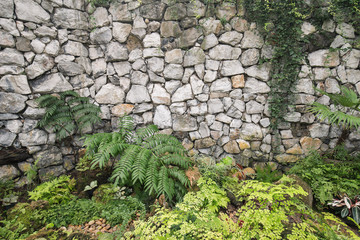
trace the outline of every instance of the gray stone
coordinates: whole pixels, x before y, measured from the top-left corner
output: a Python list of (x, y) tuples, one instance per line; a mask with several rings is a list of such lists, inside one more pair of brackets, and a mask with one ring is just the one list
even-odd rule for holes
[(0, 52), (0, 65), (4, 65), (3, 64), (7, 65), (11, 65), (24, 66), (25, 63), (23, 55), (15, 49), (7, 48), (1, 51)]
[(243, 34), (240, 33), (236, 31), (229, 31), (231, 32), (226, 32), (220, 36), (219, 41), (221, 43), (229, 44), (230, 45), (234, 46), (240, 43), (241, 39), (243, 38)]
[(193, 99), (193, 95), (190, 83), (185, 85), (177, 89), (172, 96), (172, 102), (181, 102), (186, 100)]
[(130, 73), (131, 67), (130, 63), (126, 61), (122, 62), (114, 62), (113, 65), (116, 72), (119, 77), (123, 76)]
[[(8, 18), (12, 18), (13, 17), (14, 9), (14, 4), (13, 0), (10, 0), (6, 1), (1, 1), (0, 4), (0, 17)], [(0, 178), (1, 180), (1, 176)]]
[(106, 60), (109, 61), (116, 61), (127, 60), (129, 57), (128, 52), (126, 47), (122, 45), (117, 42), (111, 42), (107, 47), (106, 56)]
[(340, 93), (340, 87), (336, 79), (330, 78), (329, 78), (325, 80), (325, 91), (329, 93), (335, 94)]
[(192, 90), (193, 94), (196, 95), (201, 94), (203, 91), (204, 83), (201, 79), (197, 78), (194, 74), (190, 79), (190, 83)]
[(70, 55), (77, 56), (87, 57), (88, 55), (88, 51), (82, 43), (73, 41), (68, 41), (66, 45), (65, 45), (63, 49), (65, 53)]
[(235, 17), (231, 19), (230, 23), (233, 29), (239, 32), (244, 32), (248, 30), (249, 28), (249, 23), (247, 22), (248, 21), (239, 17)]
[(47, 93), (62, 92), (66, 91), (71, 90), (73, 89), (72, 85), (66, 80), (62, 74), (58, 73), (48, 75), (44, 76), (39, 79), (30, 82), (30, 85), (35, 93)]
[(248, 76), (256, 78), (264, 81), (268, 81), (270, 78), (271, 67), (270, 63), (263, 63), (265, 64), (252, 66), (250, 67), (245, 69), (245, 72)]
[(159, 34), (157, 33), (152, 33), (147, 35), (146, 35), (144, 39), (143, 40), (143, 44), (145, 48), (151, 48), (149, 47), (160, 48), (161, 46), (161, 39)]
[(54, 178), (52, 177), (57, 177), (65, 173), (66, 171), (62, 165), (58, 166), (53, 166), (45, 168), (41, 168), (38, 173), (39, 175), (40, 181), (44, 182), (45, 181), (49, 181), (47, 180)]
[(294, 97), (295, 97), (295, 101), (294, 104), (299, 104), (308, 105), (312, 104), (315, 100), (315, 97), (311, 95), (303, 94), (295, 94)]
[(10, 147), (13, 143), (17, 135), (16, 134), (11, 132), (4, 129), (0, 129), (0, 147)]
[(50, 16), (39, 4), (34, 1), (30, 0), (14, 0), (15, 6), (15, 12), (17, 16), (18, 19), (38, 23), (48, 22), (50, 20)]
[(192, 48), (188, 51), (185, 53), (184, 60), (184, 64), (183, 62), (184, 67), (194, 66), (195, 65), (205, 63), (205, 54), (202, 49), (198, 47), (193, 47), (195, 48)]
[(34, 39), (31, 43), (31, 45), (30, 43), (31, 47), (35, 53), (39, 54), (43, 53), (44, 49), (45, 49), (46, 45), (38, 39)]
[(159, 76), (151, 71), (148, 71), (148, 74), (151, 82), (164, 83), (165, 83), (165, 78)]
[(127, 24), (116, 22), (114, 22), (113, 25), (113, 37), (118, 41), (121, 43), (127, 42), (126, 41), (132, 29), (132, 25), (131, 24)]
[(181, 115), (185, 113), (187, 108), (186, 107), (186, 103), (182, 102), (178, 102), (180, 103), (174, 103), (170, 105), (170, 109), (172, 113)]
[(185, 132), (196, 131), (198, 128), (196, 119), (187, 115), (178, 115), (174, 117), (173, 122), (173, 129), (174, 131)]
[(62, 8), (56, 8), (53, 17), (53, 21), (56, 27), (59, 27), (67, 29), (81, 29), (85, 30), (88, 29), (89, 25), (88, 20), (88, 15), (84, 12), (72, 9)]
[(339, 35), (337, 35), (334, 40), (331, 44), (330, 47), (333, 48), (338, 48), (342, 46), (346, 43), (346, 39)]
[(19, 76), (13, 75), (6, 75), (2, 77), (0, 81), (0, 87), (7, 92), (10, 92), (22, 94), (30, 94), (31, 92), (31, 90), (28, 84), (27, 77), (24, 75), (17, 75)]
[(217, 71), (206, 70), (205, 72), (204, 81), (205, 82), (213, 82), (217, 77)]
[(19, 170), (12, 165), (2, 165), (4, 166), (0, 166), (0, 179), (5, 181), (7, 180), (11, 180), (19, 176), (20, 176), (20, 174)]
[(62, 157), (61, 150), (57, 147), (53, 146), (49, 146), (48, 148), (34, 154), (34, 158), (38, 160), (37, 166), (41, 168), (49, 167), (50, 166), (62, 164)]
[(310, 136), (313, 138), (318, 138), (327, 137), (329, 133), (330, 126), (325, 124), (315, 123), (316, 124), (312, 124), (309, 128)]
[(228, 45), (218, 45), (211, 49), (210, 48), (209, 54), (210, 58), (214, 60), (227, 60), (238, 59), (241, 53), (241, 49), (239, 48), (234, 48)]
[(159, 84), (155, 84), (152, 92), (151, 95), (152, 102), (155, 104), (159, 104), (170, 105), (170, 94)]
[(199, 22), (203, 29), (204, 35), (206, 36), (213, 33), (216, 35), (218, 35), (223, 28), (223, 27), (220, 20), (215, 20), (214, 18), (210, 17), (209, 18), (205, 18), (200, 20)]
[(155, 57), (162, 57), (164, 56), (164, 52), (161, 49), (157, 48), (146, 48), (146, 50), (145, 48), (143, 52), (143, 56), (146, 60), (146, 58)]
[(172, 81), (166, 81), (165, 86), (166, 90), (171, 94), (172, 94), (181, 86), (181, 82), (179, 81), (174, 80)]
[(246, 104), (246, 113), (249, 114), (254, 114), (261, 113), (259, 114), (263, 113), (264, 107), (263, 105), (253, 100), (252, 100), (247, 103)]
[(224, 76), (230, 76), (242, 74), (245, 72), (240, 61), (236, 60), (232, 60), (230, 61), (223, 61), (223, 63), (221, 69), (221, 75)]
[(10, 93), (0, 92), (0, 113), (17, 113), (21, 111), (25, 108), (25, 102), (28, 98), (25, 96), (15, 93)]
[(101, 58), (97, 59), (91, 63), (92, 68), (94, 77), (96, 78), (100, 76), (105, 74), (107, 70), (107, 66), (106, 62), (104, 58)]
[(183, 60), (183, 54), (181, 50), (182, 49), (172, 49), (174, 50), (167, 51), (165, 54), (165, 61), (166, 63), (175, 64), (182, 64)]
[(231, 81), (227, 78), (222, 78), (215, 81), (211, 84), (210, 91), (213, 92), (227, 92), (231, 91), (232, 87)]
[(331, 19), (327, 19), (329, 20), (324, 21), (322, 27), (323, 30), (330, 32), (334, 32), (335, 30), (335, 26), (336, 26), (335, 22)]
[(305, 21), (304, 23), (303, 21), (303, 25), (302, 23), (301, 29), (304, 35), (308, 35), (313, 33), (316, 32), (316, 27), (314, 26), (310, 23)]
[(297, 93), (301, 93), (314, 94), (314, 90), (313, 86), (312, 81), (311, 79), (299, 79), (295, 87), (295, 92)]
[(72, 62), (59, 62), (57, 66), (59, 70), (63, 75), (68, 76), (74, 76), (79, 75), (85, 72), (85, 69), (80, 65), (76, 63)]
[(164, 18), (166, 21), (171, 20), (180, 20), (186, 16), (186, 6), (182, 3), (177, 3), (173, 5), (168, 7), (165, 12), (164, 17)]
[(174, 79), (181, 80), (183, 76), (184, 71), (183, 67), (179, 64), (167, 64), (163, 72), (165, 78), (168, 79)]
[(56, 28), (52, 28), (45, 26), (41, 26), (37, 28), (34, 32), (36, 36), (41, 37), (45, 37), (56, 38), (57, 34), (57, 32)]
[(219, 43), (217, 38), (214, 33), (210, 33), (212, 34), (206, 35), (201, 44), (201, 48), (205, 50), (207, 50), (215, 46)]
[(209, 114), (214, 114), (219, 113), (224, 111), (224, 106), (221, 100), (219, 99), (210, 99), (208, 102), (208, 110)]
[(150, 4), (142, 5), (140, 8), (140, 14), (141, 16), (150, 20), (161, 20), (163, 17), (164, 11), (166, 6), (165, 4), (161, 2), (162, 3)]
[(285, 120), (289, 122), (300, 122), (301, 117), (301, 113), (297, 112), (289, 112), (285, 114), (284, 119)]
[(161, 73), (164, 69), (164, 59), (162, 58), (152, 57), (147, 60), (147, 65), (150, 70), (156, 73)]
[(233, 141), (230, 141), (224, 145), (224, 150), (228, 153), (232, 154), (236, 154), (240, 153), (240, 150), (239, 145), (235, 140), (231, 140)]
[(205, 68), (204, 64), (197, 64), (199, 65), (195, 65), (195, 71), (198, 77), (202, 79), (203, 79), (205, 72)]
[(178, 23), (174, 21), (165, 21), (161, 23), (161, 24), (160, 30), (161, 36), (168, 38), (166, 37), (177, 37), (181, 35), (181, 31), (180, 27)]
[(172, 126), (172, 122), (171, 113), (167, 106), (163, 105), (158, 105), (155, 110), (154, 117), (153, 121), (155, 125), (156, 125), (161, 129), (167, 128), (171, 128)]
[(331, 70), (328, 68), (313, 68), (312, 71), (313, 69), (314, 76), (314, 80), (323, 80), (329, 77), (330, 77), (331, 73)]
[(240, 135), (242, 139), (247, 141), (252, 140), (261, 140), (263, 136), (260, 126), (257, 125), (252, 123), (244, 123), (241, 128)]
[(96, 95), (95, 98), (96, 101), (101, 104), (117, 104), (122, 103), (124, 102), (125, 94), (123, 90), (119, 87), (112, 84), (113, 83), (109, 83), (105, 85), (104, 85)]
[(15, 42), (13, 36), (7, 32), (5, 31), (0, 30), (0, 46), (3, 47), (13, 47), (15, 46)]
[(244, 36), (241, 42), (241, 47), (244, 48), (260, 48), (263, 46), (264, 42), (263, 38), (262, 37), (258, 31), (254, 30), (249, 30), (251, 31), (245, 31)]
[[(47, 139), (48, 137), (45, 131), (37, 129), (35, 129), (28, 132), (19, 134), (19, 140), (22, 146), (30, 146), (43, 145), (47, 143)], [(50, 161), (52, 161), (52, 159), (47, 160)], [(37, 159), (36, 157), (35, 159)]]
[(257, 64), (259, 60), (260, 54), (259, 50), (257, 49), (249, 49), (245, 51), (244, 51), (241, 56), (241, 62), (243, 66), (249, 66)]
[(28, 106), (24, 113), (23, 114), (24, 117), (32, 119), (39, 119), (43, 117), (45, 113), (45, 109), (35, 108)]
[(211, 138), (209, 137), (207, 138), (196, 140), (194, 145), (196, 149), (199, 149), (208, 148), (213, 146), (217, 143)]
[(206, 8), (206, 7), (201, 1), (197, 0), (192, 0), (194, 1), (190, 1), (187, 5), (187, 16), (194, 17), (201, 17), (205, 16)]
[[(10, 132), (15, 133), (19, 133), (21, 130), (22, 129), (22, 125), (23, 125), (21, 120), (9, 120), (11, 121), (7, 121), (6, 126), (6, 130), (7, 128)], [(8, 137), (5, 137), (5, 139), (8, 139)], [(0, 142), (4, 142), (2, 141), (0, 141)]]
[(139, 71), (134, 71), (131, 75), (131, 83), (134, 84), (145, 86), (146, 86), (147, 82), (148, 84), (149, 79), (148, 75)]
[(74, 89), (76, 89), (88, 87), (94, 84), (94, 80), (86, 75), (87, 74), (82, 74), (77, 76), (76, 76), (70, 79), (70, 82)]
[(354, 68), (354, 69), (358, 67), (359, 66), (360, 58), (360, 50), (354, 49), (353, 48), (347, 57), (346, 56), (345, 63), (346, 67), (350, 68)]
[(92, 15), (93, 20), (94, 19), (92, 24), (96, 26), (94, 27), (100, 27), (105, 26), (110, 24), (108, 13), (106, 9), (106, 8), (101, 7), (97, 7)]
[(354, 27), (349, 24), (343, 22), (339, 24), (338, 24), (336, 28), (336, 33), (337, 33), (345, 37), (346, 38), (355, 38), (355, 31)]
[(308, 59), (311, 66), (330, 67), (335, 67), (340, 64), (339, 54), (338, 51), (331, 52), (328, 50), (318, 50), (318, 51), (310, 53), (308, 56)]
[(346, 72), (347, 77), (347, 81), (354, 84), (358, 83), (360, 80), (360, 70), (351, 69), (347, 69)]
[(201, 103), (195, 106), (191, 106), (190, 109), (189, 113), (193, 116), (202, 116), (206, 114), (207, 112), (207, 104), (205, 103)]
[[(90, 40), (95, 44), (105, 44), (110, 42), (112, 38), (112, 32), (110, 28), (108, 27), (101, 27), (103, 28), (98, 28), (91, 32), (90, 35)], [(113, 29), (114, 33), (119, 29), (115, 27), (116, 22), (115, 24), (114, 22), (114, 27)], [(119, 39), (118, 35), (117, 34), (116, 38), (114, 34), (114, 38), (121, 42)]]
[(202, 31), (200, 29), (196, 28), (191, 28), (182, 32), (182, 33), (179, 39), (179, 45), (178, 43), (179, 48), (183, 48), (190, 47), (194, 46), (198, 38), (202, 35)]
[(109, 11), (112, 16), (113, 20), (115, 21), (132, 22), (131, 13), (128, 9), (128, 7), (127, 3), (119, 2), (113, 1), (110, 6)]
[(126, 98), (126, 102), (129, 102), (135, 104), (135, 103), (139, 103), (150, 102), (151, 100), (148, 91), (145, 86), (137, 85), (132, 85), (131, 88), (127, 94)]
[(50, 42), (45, 48), (44, 52), (49, 55), (54, 56), (58, 55), (60, 49), (60, 45), (58, 41), (56, 40), (54, 40)]

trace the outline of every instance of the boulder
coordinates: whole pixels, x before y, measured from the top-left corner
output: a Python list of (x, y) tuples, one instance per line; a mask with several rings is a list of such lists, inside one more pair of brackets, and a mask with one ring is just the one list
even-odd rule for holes
[(15, 93), (10, 93), (0, 92), (0, 113), (17, 113), (21, 111), (25, 108), (26, 105), (25, 102), (28, 98), (25, 96)]
[(50, 15), (36, 2), (32, 0), (16, 0), (14, 1), (15, 5), (15, 12), (17, 16), (17, 18), (21, 20), (42, 24), (40, 23), (49, 22), (50, 19)]

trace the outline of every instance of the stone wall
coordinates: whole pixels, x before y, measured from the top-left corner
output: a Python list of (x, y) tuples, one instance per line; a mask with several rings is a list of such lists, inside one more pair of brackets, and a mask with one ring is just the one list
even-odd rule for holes
[[(198, 0), (182, 1), (127, 0), (113, 3), (109, 6), (94, 8), (82, 0), (8, 0), (0, 2), (0, 144), (3, 150), (25, 149), (33, 157), (1, 163), (0, 178), (17, 178), (20, 185), (27, 181), (21, 176), (37, 158), (42, 180), (47, 175), (58, 175), (74, 168), (74, 148), (67, 143), (55, 143), (55, 134), (35, 127), (45, 110), (38, 108), (34, 100), (43, 94), (74, 90), (91, 99), (101, 107), (103, 122), (87, 132), (115, 131), (118, 117), (130, 113), (139, 125), (154, 123), (166, 133), (171, 133), (180, 138), (192, 154), (199, 153), (210, 154), (217, 158), (230, 154), (243, 165), (271, 162), (280, 167), (297, 160), (308, 152), (309, 148), (325, 150), (333, 148), (341, 131), (336, 127), (317, 122), (314, 116), (306, 111), (306, 105), (316, 101), (329, 105), (329, 98), (325, 96), (319, 97), (314, 92), (313, 86), (322, 88), (331, 93), (338, 93), (340, 85), (347, 84), (360, 92), (359, 50), (349, 48), (356, 37), (353, 27), (345, 23), (337, 24), (332, 21), (324, 22), (322, 29), (317, 29), (306, 21), (303, 26), (304, 35), (313, 34), (317, 42), (308, 46), (309, 53), (299, 75), (300, 79), (295, 91), (296, 105), (289, 111), (280, 127), (281, 146), (279, 155), (273, 153), (272, 144), (274, 137), (269, 130), (268, 92), (271, 67), (269, 63), (259, 64), (259, 58), (271, 58), (273, 50), (259, 34), (254, 23), (247, 22), (243, 17), (243, 11), (230, 3), (224, 3), (211, 10)], [(359, 145), (360, 135), (353, 132), (346, 144), (348, 148), (355, 148)], [(80, 147), (82, 142), (76, 137), (72, 145)], [(329, 51), (330, 47), (344, 50)]]

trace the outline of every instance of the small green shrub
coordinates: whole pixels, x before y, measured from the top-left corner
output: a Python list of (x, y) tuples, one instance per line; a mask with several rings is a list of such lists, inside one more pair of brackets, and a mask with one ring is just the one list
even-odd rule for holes
[(63, 175), (51, 181), (47, 182), (45, 182), (36, 187), (34, 190), (29, 192), (29, 199), (37, 201), (38, 200), (43, 200), (47, 201), (51, 204), (54, 204), (65, 203), (69, 201), (74, 197), (71, 193), (74, 189), (75, 185), (75, 179), (70, 179), (70, 177), (65, 175)]
[(278, 171), (274, 170), (273, 171), (271, 165), (267, 165), (264, 167), (256, 167), (256, 180), (263, 182), (265, 182), (272, 183), (277, 181), (282, 178), (282, 174)]
[(125, 199), (130, 192), (131, 194), (131, 189), (125, 188), (127, 187), (122, 187), (114, 185), (115, 184), (107, 183), (109, 184), (104, 184), (99, 186), (94, 192), (93, 197), (94, 200), (98, 202), (102, 202), (105, 203), (112, 200), (123, 199)]
[(360, 161), (354, 158), (354, 161), (334, 163), (326, 163), (324, 158), (317, 152), (314, 152), (300, 161), (289, 171), (289, 174), (296, 174), (306, 182), (309, 184), (314, 194), (314, 197), (318, 204), (317, 205), (318, 208), (323, 208), (323, 205), (330, 201), (334, 198), (345, 193), (352, 198), (360, 193)]

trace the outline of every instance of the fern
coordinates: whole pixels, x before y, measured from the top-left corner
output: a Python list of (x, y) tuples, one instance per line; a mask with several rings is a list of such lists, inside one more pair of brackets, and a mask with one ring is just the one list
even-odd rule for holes
[(85, 128), (90, 126), (100, 121), (101, 120), (99, 116), (100, 111), (99, 107), (93, 104), (89, 103), (89, 99), (85, 97), (80, 97), (76, 92), (72, 91), (67, 91), (57, 95), (44, 95), (40, 97), (36, 100), (41, 108), (45, 108), (46, 112), (42, 119), (37, 126), (40, 127), (49, 127), (55, 131), (57, 140), (61, 140), (78, 132), (82, 133)]
[(93, 159), (92, 163), (92, 167), (98, 166), (101, 168), (105, 167), (111, 159), (115, 160), (114, 169), (110, 179), (116, 183), (132, 185), (140, 184), (149, 195), (159, 196), (164, 194), (168, 201), (179, 200), (186, 193), (186, 189), (189, 185), (189, 181), (185, 174), (185, 170), (189, 168), (190, 163), (186, 155), (186, 151), (180, 142), (173, 136), (158, 133), (158, 128), (154, 124), (134, 131), (134, 123), (131, 117), (126, 116), (119, 119), (119, 131), (111, 133), (100, 133), (85, 137), (84, 146), (86, 146), (89, 157)]

